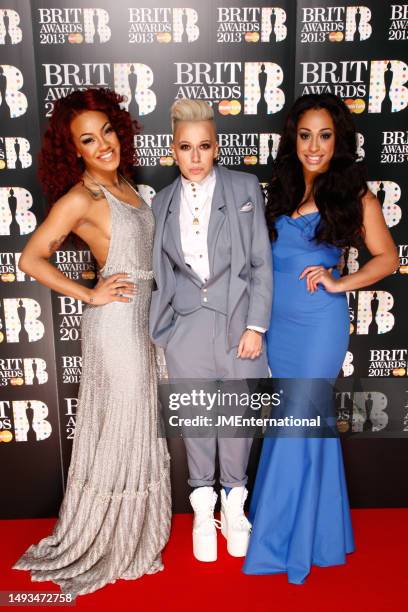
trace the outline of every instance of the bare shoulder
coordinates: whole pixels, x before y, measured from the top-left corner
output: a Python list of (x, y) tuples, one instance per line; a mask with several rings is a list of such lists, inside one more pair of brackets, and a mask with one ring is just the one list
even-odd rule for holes
[(95, 200), (88, 189), (86, 189), (82, 183), (77, 183), (65, 194), (54, 203), (52, 210), (54, 213), (67, 215), (76, 217), (85, 215)]

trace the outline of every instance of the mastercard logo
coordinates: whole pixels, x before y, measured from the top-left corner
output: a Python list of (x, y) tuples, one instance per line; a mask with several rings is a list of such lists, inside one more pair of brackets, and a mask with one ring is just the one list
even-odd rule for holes
[(6, 166), (6, 165), (5, 161), (1, 159), (0, 162), (0, 170), (4, 169)]
[(354, 330), (355, 329), (353, 324), (351, 322), (350, 324), (350, 328), (349, 333), (350, 335), (353, 334)]
[(161, 166), (171, 166), (174, 164), (174, 160), (172, 156), (161, 156), (159, 162)]
[(396, 368), (392, 370), (392, 374), (395, 376), (405, 376), (406, 372), (406, 369), (404, 368)]
[(246, 32), (245, 35), (245, 41), (247, 42), (251, 42), (255, 43), (259, 41), (260, 37), (259, 32)]
[(15, 386), (20, 386), (24, 384), (24, 382), (23, 378), (19, 377), (15, 377), (17, 378), (11, 378), (10, 381), (10, 385)]
[(402, 274), (408, 274), (408, 265), (402, 265), (404, 266), (400, 266), (399, 271)]
[(163, 43), (167, 43), (171, 42), (172, 38), (171, 34), (168, 32), (165, 32), (161, 33), (157, 33), (156, 38), (158, 42)]
[(245, 165), (253, 165), (257, 164), (258, 160), (257, 156), (251, 155), (253, 156), (247, 155), (249, 156), (244, 156), (244, 157), (243, 161)]
[(240, 113), (241, 109), (241, 103), (237, 100), (222, 100), (219, 102), (218, 109), (221, 115), (236, 115)]
[(358, 99), (345, 99), (344, 101), (347, 106), (352, 113), (358, 114), (362, 113), (365, 109), (366, 104), (364, 100), (362, 99), (356, 98)]
[(339, 42), (343, 41), (344, 37), (344, 33), (342, 32), (330, 32), (328, 36), (330, 42)]
[(10, 431), (6, 430), (2, 430), (1, 432), (0, 430), (0, 442), (9, 442), (11, 441), (13, 436), (12, 435)]
[(14, 273), (5, 273), (1, 275), (1, 280), (4, 282), (14, 282), (16, 277)]
[(83, 36), (81, 33), (77, 32), (78, 33), (70, 33), (68, 36), (68, 42), (74, 44), (79, 44), (83, 42)]
[(95, 272), (93, 271), (85, 271), (81, 273), (81, 275), (82, 279), (87, 280), (91, 280), (95, 278)]

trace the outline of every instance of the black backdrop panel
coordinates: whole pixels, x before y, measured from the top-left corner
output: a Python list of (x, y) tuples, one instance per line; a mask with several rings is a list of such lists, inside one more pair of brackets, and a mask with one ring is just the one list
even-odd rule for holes
[[(220, 144), (220, 165), (255, 173), (265, 185), (276, 153), (284, 117), (296, 95), (316, 91), (332, 91), (343, 97), (353, 112), (358, 130), (358, 152), (368, 162), (370, 187), (383, 204), (384, 215), (400, 251), (400, 270), (374, 287), (349, 293), (350, 345), (341, 376), (373, 378), (378, 391), (369, 438), (346, 437), (365, 428), (361, 415), (343, 424), (345, 460), (352, 506), (399, 506), (408, 504), (408, 486), (397, 468), (408, 460), (408, 444), (404, 438), (408, 425), (404, 386), (407, 374), (407, 298), (408, 246), (406, 237), (408, 64), (406, 49), (408, 5), (368, 0), (360, 5), (346, 0), (337, 6), (330, 2), (310, 0), (263, 2), (229, 0), (115, 3), (99, 0), (81, 2), (12, 0), (0, 3), (0, 283), (1, 291), (0, 314), (0, 454), (13, 483), (1, 499), (0, 518), (55, 516), (62, 498), (74, 434), (78, 386), (81, 374), (80, 326), (82, 303), (53, 293), (17, 270), (18, 257), (27, 239), (45, 215), (45, 205), (36, 176), (36, 159), (41, 137), (56, 99), (84, 86), (107, 86), (127, 96), (126, 106), (144, 127), (136, 139), (139, 155), (134, 177), (147, 202), (178, 174), (170, 155), (169, 107), (177, 97), (200, 97), (214, 104)], [(88, 250), (67, 243), (55, 254), (54, 263), (73, 279), (92, 285), (96, 270)], [(185, 454), (181, 440), (171, 440), (173, 497), (175, 511), (188, 511)], [(346, 264), (351, 273), (367, 259), (367, 253), (351, 249)], [(255, 441), (249, 468), (250, 480), (254, 478), (260, 447)], [(339, 419), (344, 417), (343, 399), (339, 403)]]

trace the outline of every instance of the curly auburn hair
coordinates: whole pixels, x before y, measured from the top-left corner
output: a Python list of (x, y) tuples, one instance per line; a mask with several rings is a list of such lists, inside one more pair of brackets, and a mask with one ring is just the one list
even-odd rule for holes
[(134, 144), (134, 135), (140, 132), (140, 125), (136, 120), (132, 120), (131, 115), (119, 106), (126, 98), (107, 88), (90, 88), (76, 91), (63, 98), (57, 100), (47, 129), (44, 135), (42, 146), (39, 156), (39, 164), (38, 175), (43, 189), (51, 205), (63, 195), (80, 180), (85, 168), (82, 158), (78, 158), (72, 139), (70, 128), (72, 120), (78, 115), (86, 111), (98, 111), (106, 114), (120, 141), (121, 151), (119, 171), (129, 177), (136, 159), (136, 152)]
[(356, 131), (349, 109), (340, 98), (332, 94), (310, 94), (299, 97), (290, 110), (285, 122), (276, 158), (272, 168), (272, 175), (267, 191), (266, 219), (271, 240), (275, 240), (278, 236), (274, 221), (282, 214), (290, 216), (300, 207), (305, 194), (305, 184), (302, 165), (297, 156), (297, 125), (302, 115), (309, 110), (317, 110), (324, 109), (328, 111), (333, 121), (335, 134), (335, 144), (334, 153), (327, 171), (317, 176), (313, 181), (312, 192), (321, 217), (314, 238), (318, 242), (323, 242), (341, 247), (359, 246), (363, 238), (363, 221), (362, 198), (367, 192), (365, 164), (357, 158)]

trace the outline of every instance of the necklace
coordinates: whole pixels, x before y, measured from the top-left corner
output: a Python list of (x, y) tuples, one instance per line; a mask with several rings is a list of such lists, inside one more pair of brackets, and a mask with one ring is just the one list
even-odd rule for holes
[(94, 184), (107, 188), (111, 188), (114, 187), (122, 191), (120, 184), (124, 182), (120, 174), (118, 174), (118, 184), (107, 185), (100, 183), (86, 170), (85, 169), (84, 174), (91, 179)]
[(196, 206), (193, 211), (190, 205), (189, 199), (187, 195), (187, 193), (185, 193), (185, 199), (188, 209), (191, 214), (193, 218), (192, 222), (193, 226), (196, 226), (200, 224), (200, 217), (204, 210), (209, 200), (209, 196), (206, 197), (203, 203), (200, 212), (198, 207)]

